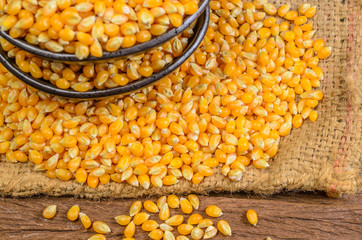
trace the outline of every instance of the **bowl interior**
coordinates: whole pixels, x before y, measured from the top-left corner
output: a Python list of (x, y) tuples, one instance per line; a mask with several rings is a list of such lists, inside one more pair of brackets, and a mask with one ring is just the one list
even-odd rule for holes
[(86, 92), (78, 92), (71, 89), (61, 89), (47, 81), (42, 79), (34, 79), (31, 75), (20, 70), (20, 69), (16, 64), (14, 58), (8, 57), (6, 52), (0, 47), (0, 61), (3, 65), (6, 68), (15, 76), (20, 80), (29, 85), (37, 89), (47, 93), (63, 97), (78, 99), (85, 99), (102, 98), (117, 95), (128, 94), (139, 89), (155, 83), (172, 72), (177, 68), (197, 49), (204, 37), (208, 28), (210, 13), (210, 8), (207, 6), (206, 10), (202, 14), (197, 20), (197, 22), (194, 28), (194, 34), (189, 38), (189, 42), (184, 51), (181, 55), (175, 58), (173, 62), (167, 65), (159, 72), (155, 73), (149, 77), (130, 82), (128, 85), (111, 88), (90, 90)]

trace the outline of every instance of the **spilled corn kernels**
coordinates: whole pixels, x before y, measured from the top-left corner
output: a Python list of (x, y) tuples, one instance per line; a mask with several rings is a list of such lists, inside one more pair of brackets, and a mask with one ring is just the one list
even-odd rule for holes
[[(288, 135), (293, 127), (298, 128), (307, 120), (316, 121), (318, 113), (314, 110), (324, 93), (317, 89), (324, 78), (318, 60), (327, 58), (331, 53), (331, 48), (326, 47), (323, 39), (312, 40), (316, 32), (307, 20), (315, 14), (316, 8), (305, 5), (296, 11), (282, 5), (279, 9), (272, 4), (257, 0), (243, 5), (241, 1), (225, 2), (211, 1), (211, 20), (206, 36), (198, 49), (179, 69), (154, 85), (124, 97), (113, 97), (101, 100), (74, 101), (48, 95), (23, 84), (1, 66), (0, 85), (0, 129), (0, 153), (4, 153), (10, 163), (33, 161), (36, 171), (45, 171), (48, 177), (64, 180), (74, 179), (93, 188), (111, 181), (130, 184), (135, 187), (161, 187), (176, 184), (182, 177), (196, 185), (210, 176), (220, 167), (223, 175), (234, 181), (240, 181), (249, 164), (260, 170), (269, 167), (279, 147), (280, 137)], [(44, 63), (60, 73), (73, 78), (73, 74), (69, 70), (31, 56), (32, 62), (23, 65), (37, 75), (39, 65)], [(182, 212), (192, 213), (194, 203), (187, 199), (179, 199)], [(11, 45), (1, 44), (9, 53), (19, 58), (30, 56), (12, 49)], [(106, 74), (103, 66), (90, 67), (89, 72)], [(161, 60), (164, 55), (155, 52), (154, 59)], [(278, 24), (275, 15), (287, 20)], [(68, 67), (74, 72), (80, 66), (73, 65)]]
[(39, 46), (53, 52), (61, 52), (74, 53), (79, 59), (83, 59), (89, 56), (100, 57), (103, 55), (103, 51), (113, 52), (121, 48), (131, 47), (136, 44), (146, 42), (152, 38), (161, 35), (166, 32), (171, 28), (182, 26), (184, 16), (195, 14), (198, 9), (198, 0), (180, 1), (147, 0), (139, 2), (135, 1), (130, 2), (120, 1), (72, 1), (68, 0), (62, 1), (47, 1), (43, 2), (15, 0), (16, 1), (4, 1), (0, 6), (0, 11), (4, 13), (0, 19), (1, 30), (8, 31), (11, 38), (22, 38), (31, 44)]

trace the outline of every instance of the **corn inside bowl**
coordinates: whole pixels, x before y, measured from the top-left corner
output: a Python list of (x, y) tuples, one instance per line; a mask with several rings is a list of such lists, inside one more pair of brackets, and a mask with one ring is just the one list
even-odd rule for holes
[(29, 85), (37, 89), (47, 93), (68, 98), (81, 99), (103, 98), (123, 94), (127, 94), (154, 83), (169, 74), (177, 68), (197, 49), (204, 37), (208, 28), (208, 26), (210, 15), (210, 10), (208, 6), (202, 14), (197, 20), (194, 30), (194, 34), (189, 38), (188, 43), (183, 53), (166, 66), (160, 71), (151, 75), (151, 76), (142, 78), (136, 81), (131, 82), (126, 85), (112, 88), (101, 89), (97, 89), (81, 92), (70, 89), (61, 89), (47, 81), (42, 79), (37, 79), (33, 77), (28, 73), (23, 72), (16, 63), (14, 59), (9, 57), (6, 52), (0, 47), (0, 61), (3, 65), (6, 68), (15, 76), (20, 80)]
[[(138, 43), (129, 47), (121, 47), (115, 48), (111, 51), (102, 51), (102, 55), (96, 56), (89, 55), (89, 56), (82, 58), (72, 53), (68, 53), (64, 51), (65, 47), (50, 38), (40, 44), (44, 47), (43, 48), (29, 43), (30, 40), (26, 41), (28, 35), (21, 37), (21, 33), (12, 33), (13, 28), (6, 32), (3, 25), (0, 31), (0, 36), (2, 37), (15, 46), (43, 59), (62, 62), (72, 64), (70, 63), (84, 64), (106, 62), (111, 60), (115, 60), (128, 57), (129, 56), (141, 53), (160, 45), (168, 41), (181, 33), (195, 21), (204, 11), (209, 4), (209, 0), (201, 0), (198, 5), (198, 9), (194, 14), (186, 16), (182, 21), (182, 25), (177, 27), (173, 27), (160, 35), (152, 38), (144, 42)], [(113, 45), (119, 45), (121, 37), (116, 36), (108, 40), (107, 45), (113, 38), (115, 40)], [(93, 37), (90, 34), (81, 32), (82, 38), (85, 38), (84, 42)], [(128, 36), (123, 36), (122, 38), (124, 42), (129, 41)], [(101, 44), (97, 44), (97, 48), (99, 48)], [(53, 51), (47, 50), (51, 47)], [(172, 13), (167, 15), (172, 16)], [(95, 41), (99, 42), (96, 38)], [(84, 50), (86, 48), (80, 48)], [(156, 7), (152, 9), (158, 8)], [(165, 31), (165, 29), (161, 30)]]

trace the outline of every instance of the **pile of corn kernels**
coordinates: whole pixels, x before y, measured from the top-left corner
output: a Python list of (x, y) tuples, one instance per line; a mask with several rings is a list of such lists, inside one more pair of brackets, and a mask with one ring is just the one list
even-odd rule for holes
[[(178, 70), (164, 78), (155, 85), (121, 98), (114, 97), (101, 100), (74, 101), (48, 95), (27, 86), (2, 68), (0, 78), (0, 128), (0, 153), (6, 154), (6, 159), (11, 162), (34, 162), (36, 171), (45, 171), (47, 176), (67, 181), (74, 178), (79, 183), (86, 183), (93, 188), (110, 182), (127, 183), (135, 187), (151, 188), (173, 185), (183, 178), (195, 184), (214, 174), (215, 168), (220, 168), (223, 175), (234, 181), (240, 181), (247, 166), (251, 165), (259, 169), (268, 168), (270, 161), (277, 153), (280, 137), (288, 135), (293, 127), (298, 128), (306, 121), (316, 121), (317, 113), (314, 109), (323, 97), (323, 93), (317, 89), (323, 79), (323, 73), (318, 64), (319, 60), (327, 58), (331, 53), (331, 47), (326, 47), (323, 39), (312, 39), (316, 31), (308, 21), (316, 12), (316, 8), (303, 3), (296, 12), (287, 5), (277, 7), (263, 0), (244, 2), (240, 0), (222, 0), (209, 2), (212, 10), (209, 28), (201, 46)], [(278, 23), (280, 18), (286, 20)]]
[(136, 44), (149, 41), (152, 37), (161, 35), (171, 28), (181, 26), (186, 15), (192, 15), (198, 11), (198, 0), (169, 1), (157, 0), (108, 0), (104, 1), (94, 0), (90, 1), (78, 0), (74, 1), (68, 0), (0, 0), (0, 12), (4, 13), (0, 19), (0, 26), (3, 31), (9, 31), (9, 35), (14, 38), (23, 38), (28, 42), (54, 52), (61, 52), (74, 53), (80, 59), (86, 58), (90, 55), (97, 57), (101, 57), (104, 51), (112, 52), (122, 48), (130, 47)]
[[(199, 210), (200, 202), (199, 197), (191, 193), (187, 198), (174, 195), (163, 196), (158, 199), (156, 203), (151, 200), (147, 200), (142, 203), (141, 201), (136, 201), (132, 203), (128, 215), (120, 215), (115, 217), (116, 222), (120, 225), (125, 227), (123, 231), (124, 236), (123, 240), (134, 240), (134, 236), (136, 231), (136, 226), (140, 226), (143, 231), (148, 232), (148, 238), (155, 240), (188, 240), (188, 235), (194, 240), (214, 238), (219, 232), (225, 236), (232, 236), (232, 231), (228, 222), (224, 220), (219, 220), (215, 227), (212, 219), (220, 218), (223, 214), (222, 210), (217, 205), (211, 205), (206, 207), (205, 212), (211, 219), (207, 218), (203, 218), (200, 214), (192, 212)], [(84, 213), (80, 212), (80, 206), (74, 205), (67, 211), (67, 218), (72, 221), (80, 220), (84, 228), (88, 229), (92, 226), (93, 230), (97, 233), (87, 240), (105, 240), (107, 234), (111, 233), (111, 228), (105, 223), (101, 221), (96, 221), (92, 222), (89, 216)], [(56, 205), (50, 205), (43, 210), (43, 217), (47, 219), (51, 219), (56, 215), (57, 209)], [(249, 223), (256, 227), (258, 220), (257, 213), (253, 210), (249, 209), (246, 214)], [(159, 219), (164, 222), (160, 224), (156, 221), (149, 218), (153, 217), (146, 212), (142, 212), (142, 207), (153, 215), (158, 214)], [(171, 216), (170, 209), (180, 209), (183, 214), (177, 214)], [(176, 238), (173, 232), (174, 228), (176, 228), (179, 234)], [(184, 224), (184, 214), (190, 215)]]

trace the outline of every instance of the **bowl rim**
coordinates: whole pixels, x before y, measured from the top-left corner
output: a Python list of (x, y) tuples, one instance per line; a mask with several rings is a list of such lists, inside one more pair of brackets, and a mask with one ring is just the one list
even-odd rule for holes
[(154, 74), (149, 77), (134, 81), (126, 85), (112, 88), (100, 89), (92, 90), (84, 92), (79, 92), (72, 89), (61, 89), (46, 80), (33, 78), (29, 73), (24, 73), (16, 64), (14, 58), (8, 57), (5, 51), (0, 46), (0, 63), (2, 63), (5, 68), (21, 81), (43, 92), (62, 97), (77, 99), (88, 99), (103, 98), (118, 95), (128, 94), (135, 91), (155, 83), (159, 80), (171, 73), (180, 66), (186, 59), (190, 57), (199, 46), (203, 39), (208, 28), (210, 13), (210, 7), (208, 6), (198, 19), (194, 29), (194, 33), (190, 38), (187, 46), (182, 54), (174, 59), (174, 61), (164, 67), (161, 71)]
[(197, 19), (204, 11), (209, 4), (209, 0), (202, 0), (199, 4), (199, 8), (195, 14), (189, 15), (183, 19), (183, 23), (180, 27), (171, 29), (165, 33), (150, 40), (146, 42), (137, 44), (131, 47), (127, 48), (121, 48), (116, 51), (112, 52), (103, 51), (103, 57), (95, 57), (91, 55), (84, 59), (78, 59), (75, 54), (66, 53), (62, 52), (58, 53), (47, 50), (31, 44), (22, 39), (16, 39), (11, 37), (7, 32), (0, 30), (0, 36), (7, 40), (9, 42), (17, 47), (35, 55), (48, 60), (64, 62), (73, 63), (71, 62), (84, 63), (82, 64), (89, 63), (103, 62), (109, 60), (124, 58), (130, 55), (133, 55), (141, 53), (158, 46), (168, 41), (181, 33)]

